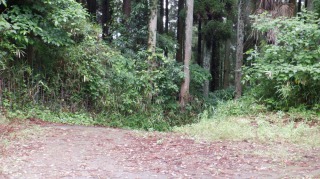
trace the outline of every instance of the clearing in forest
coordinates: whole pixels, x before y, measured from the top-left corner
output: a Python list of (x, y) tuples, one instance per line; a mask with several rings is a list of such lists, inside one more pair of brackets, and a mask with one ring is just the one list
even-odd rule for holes
[(133, 131), (99, 127), (69, 126), (70, 125), (51, 124), (35, 120), (23, 122), (14, 122), (8, 125), (0, 125), (0, 178), (90, 178), (293, 178), (320, 178), (320, 147), (305, 147), (283, 143), (264, 144), (251, 141), (221, 141), (213, 142), (197, 141), (189, 137), (174, 133), (168, 133)]

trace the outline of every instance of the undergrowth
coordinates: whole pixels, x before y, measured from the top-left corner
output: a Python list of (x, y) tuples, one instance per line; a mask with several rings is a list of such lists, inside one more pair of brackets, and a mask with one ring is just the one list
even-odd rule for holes
[(199, 139), (210, 140), (214, 141), (221, 140), (245, 141), (250, 140), (264, 142), (277, 142), (303, 144), (310, 146), (320, 146), (320, 125), (319, 127), (320, 119), (320, 114), (313, 111), (309, 111), (302, 108), (294, 108), (286, 112), (281, 111), (273, 112), (268, 111), (263, 105), (257, 103), (253, 98), (246, 96), (239, 100), (233, 100), (221, 103), (216, 107), (211, 109), (211, 113), (207, 111), (202, 114), (200, 123), (188, 125), (181, 127), (175, 127), (174, 131), (187, 134)]
[(106, 111), (98, 113), (93, 112), (89, 112), (85, 110), (80, 110), (76, 112), (57, 110), (55, 111), (49, 108), (37, 105), (31, 107), (33, 108), (28, 108), (12, 110), (8, 111), (7, 118), (10, 119), (39, 119), (50, 122), (68, 124), (74, 125), (97, 126), (104, 126), (118, 128), (138, 129), (142, 130), (153, 131), (168, 131), (172, 130), (172, 126), (179, 126), (187, 124), (193, 123), (198, 120), (197, 116), (191, 111), (193, 110), (181, 112), (178, 110), (165, 111), (159, 107), (153, 107), (150, 111), (146, 112), (138, 112), (131, 114), (124, 115), (113, 111), (108, 112)]

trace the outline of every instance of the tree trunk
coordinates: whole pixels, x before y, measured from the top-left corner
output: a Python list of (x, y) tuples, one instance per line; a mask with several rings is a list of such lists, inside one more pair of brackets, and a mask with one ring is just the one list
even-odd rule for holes
[(210, 66), (210, 71), (212, 78), (210, 85), (210, 91), (214, 91), (219, 89), (219, 72), (220, 74), (219, 65), (220, 61), (219, 57), (219, 43), (213, 36), (212, 41), (212, 56)]
[(164, 0), (159, 0), (159, 10), (158, 25), (158, 30), (159, 34), (163, 34), (164, 32), (164, 25), (163, 21), (164, 17)]
[(88, 11), (92, 16), (96, 16), (97, 4), (96, 0), (87, 0), (87, 5)]
[(185, 38), (185, 42), (184, 65), (184, 80), (181, 86), (180, 95), (180, 105), (182, 109), (184, 109), (189, 100), (189, 95), (190, 75), (190, 69), (189, 71), (191, 57), (192, 45), (192, 37), (193, 17), (193, 11), (194, 1), (192, 0), (187, 0), (187, 12), (185, 30), (185, 34), (186, 40)]
[(111, 42), (112, 38), (110, 33), (109, 31), (109, 27), (111, 24), (111, 17), (112, 13), (110, 4), (110, 0), (103, 0), (102, 3), (102, 16), (101, 20), (102, 26), (102, 32), (103, 32), (102, 36), (104, 40), (107, 40)]
[[(166, 6), (165, 11), (165, 32), (167, 36), (169, 33), (169, 0), (166, 0), (165, 3), (166, 3), (165, 6)], [(164, 53), (167, 58), (168, 56), (168, 48), (165, 48)]]
[(184, 41), (184, 32), (185, 28), (184, 23), (185, 20), (184, 19), (181, 15), (182, 12), (184, 8), (185, 0), (179, 0), (178, 5), (178, 16), (177, 33), (177, 39), (179, 47), (178, 48), (176, 54), (176, 61), (178, 62), (182, 62), (183, 60), (183, 55), (184, 47), (183, 49)]
[(157, 0), (150, 0), (150, 8), (151, 14), (150, 12), (149, 26), (148, 28), (149, 32), (148, 39), (148, 51), (152, 53), (153, 55), (155, 52), (156, 44), (156, 40), (157, 22)]
[(296, 11), (301, 12), (302, 8), (302, 0), (299, 0), (298, 3), (298, 10)]
[(309, 11), (313, 11), (314, 6), (313, 5), (313, 0), (306, 0), (305, 2), (307, 10)]
[(231, 44), (230, 40), (227, 40), (225, 43), (225, 54), (224, 63), (223, 84), (223, 88), (225, 89), (229, 87), (230, 75), (230, 50)]
[(238, 14), (237, 33), (237, 43), (236, 58), (235, 77), (235, 87), (236, 93), (235, 98), (237, 99), (241, 97), (242, 91), (241, 79), (242, 75), (241, 69), (243, 61), (243, 49), (244, 31), (243, 10), (243, 0), (239, 0), (238, 10)]
[[(204, 39), (203, 42), (204, 40), (203, 47), (203, 67), (206, 71), (210, 72), (210, 62), (212, 58), (212, 50), (211, 45), (209, 45)], [(210, 82), (211, 81), (207, 80), (204, 82), (203, 89), (203, 94), (205, 98), (208, 98)]]
[(294, 7), (294, 16), (296, 14), (298, 9), (297, 8), (297, 0), (289, 0), (289, 4), (290, 2)]
[(197, 55), (197, 64), (200, 66), (202, 66), (202, 55), (201, 57), (202, 51), (202, 31), (201, 33), (202, 27), (202, 20), (200, 16), (198, 18), (198, 40)]
[(130, 17), (131, 11), (131, 0), (123, 0), (122, 10), (124, 15), (124, 18), (127, 19)]
[(165, 19), (165, 32), (168, 36), (169, 30), (169, 0), (166, 0), (166, 4)]

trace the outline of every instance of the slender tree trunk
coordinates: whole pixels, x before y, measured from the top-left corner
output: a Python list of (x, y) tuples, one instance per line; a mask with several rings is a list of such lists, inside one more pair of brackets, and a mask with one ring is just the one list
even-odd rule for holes
[[(157, 65), (154, 54), (155, 54), (156, 48), (156, 44), (157, 26), (157, 0), (151, 0), (149, 1), (150, 15), (148, 27), (149, 34), (148, 35), (148, 51), (150, 54), (149, 58), (148, 59), (149, 68), (148, 69), (149, 72), (153, 71), (156, 67)], [(151, 103), (153, 96), (152, 91), (150, 91), (148, 95), (149, 97), (150, 103)], [(150, 79), (150, 84), (153, 88), (154, 84), (152, 80), (151, 81)]]
[(149, 29), (148, 42), (148, 51), (150, 51), (153, 55), (155, 52), (156, 44), (156, 40), (157, 22), (157, 0), (150, 0), (150, 9), (151, 13), (150, 14), (149, 24), (148, 31)]
[(164, 25), (163, 21), (164, 17), (164, 0), (159, 0), (159, 10), (158, 25), (158, 30), (159, 34), (163, 34), (164, 32)]
[(95, 16), (96, 15), (97, 5), (97, 1), (95, 0), (87, 0), (87, 5), (88, 11), (91, 15)]
[(185, 21), (181, 14), (184, 8), (185, 0), (179, 0), (178, 5), (178, 16), (177, 33), (177, 39), (179, 47), (178, 48), (176, 54), (176, 60), (177, 62), (181, 62), (183, 61), (184, 41), (184, 27), (185, 29), (184, 22)]
[(219, 89), (219, 72), (220, 74), (219, 66), (220, 62), (219, 55), (219, 43), (213, 36), (212, 43), (212, 57), (210, 65), (210, 72), (212, 76), (212, 80), (210, 84), (210, 91), (214, 91)]
[[(169, 0), (165, 0), (165, 4), (166, 2), (165, 7), (166, 5), (165, 12), (165, 32), (167, 36), (169, 33)], [(167, 58), (168, 56), (168, 50), (169, 49), (165, 48), (164, 53)]]
[(313, 4), (313, 0), (306, 0), (305, 5), (306, 3), (306, 7), (308, 11), (313, 11), (314, 5)]
[(230, 50), (231, 44), (230, 40), (227, 40), (225, 43), (225, 56), (224, 63), (223, 84), (223, 88), (225, 89), (229, 87), (230, 75)]
[[(206, 40), (203, 40), (203, 67), (206, 71), (210, 72), (210, 62), (212, 58), (212, 49), (211, 44), (206, 43)], [(206, 80), (203, 85), (203, 94), (205, 98), (208, 98), (210, 83), (210, 81), (208, 80)]]
[(190, 75), (190, 69), (189, 71), (191, 57), (192, 45), (192, 37), (193, 17), (193, 13), (194, 1), (192, 0), (187, 0), (187, 12), (185, 30), (185, 35), (186, 37), (185, 42), (184, 65), (184, 76), (185, 74), (184, 80), (181, 86), (180, 95), (180, 105), (182, 109), (184, 109), (186, 105), (186, 104), (189, 100), (189, 95)]
[(237, 45), (236, 58), (235, 77), (235, 87), (236, 93), (235, 98), (237, 99), (241, 97), (242, 91), (242, 87), (241, 83), (242, 73), (241, 69), (243, 62), (243, 47), (244, 33), (244, 29), (243, 10), (243, 0), (239, 0), (238, 9), (238, 14), (237, 33)]
[(198, 18), (198, 40), (197, 55), (197, 64), (200, 66), (202, 66), (202, 55), (201, 57), (202, 51), (202, 31), (201, 33), (202, 29), (202, 20), (200, 16)]
[(308, 10), (309, 10), (308, 7), (309, 0), (305, 0), (304, 5), (304, 7)]
[(101, 20), (102, 26), (102, 32), (103, 32), (102, 36), (104, 40), (106, 40), (111, 41), (112, 39), (111, 34), (109, 30), (109, 26), (111, 25), (111, 17), (112, 13), (110, 4), (110, 0), (103, 0), (102, 3), (102, 16)]
[(298, 10), (296, 11), (301, 12), (302, 8), (302, 0), (299, 0), (298, 3)]
[(125, 19), (128, 19), (130, 17), (131, 11), (131, 0), (123, 0), (122, 9), (123, 13), (125, 17)]
[(165, 32), (168, 36), (169, 30), (169, 0), (166, 0), (166, 7), (165, 11), (166, 9), (165, 14)]

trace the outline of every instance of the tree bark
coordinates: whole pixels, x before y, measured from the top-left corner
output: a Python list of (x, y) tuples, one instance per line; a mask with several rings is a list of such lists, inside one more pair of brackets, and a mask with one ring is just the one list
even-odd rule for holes
[[(212, 51), (211, 42), (210, 44), (206, 43), (206, 40), (203, 40), (203, 67), (206, 71), (210, 72), (210, 62), (212, 58)], [(206, 98), (208, 98), (210, 83), (210, 81), (208, 80), (206, 80), (203, 85), (203, 96)]]
[(201, 33), (202, 29), (202, 20), (200, 16), (198, 18), (198, 39), (197, 54), (197, 64), (200, 66), (202, 66), (202, 55), (201, 57), (202, 51), (202, 31)]
[(219, 42), (215, 39), (217, 38), (212, 37), (212, 44), (211, 49), (212, 47), (211, 55), (212, 53), (212, 58), (210, 64), (210, 71), (212, 78), (212, 80), (210, 84), (210, 91), (214, 91), (219, 89), (219, 78), (220, 71), (219, 66), (220, 62), (219, 47)]
[(159, 34), (163, 34), (164, 32), (164, 25), (163, 21), (164, 17), (164, 0), (159, 0), (159, 11), (158, 26), (158, 30)]
[(313, 5), (313, 0), (306, 0), (305, 2), (307, 10), (309, 11), (313, 11), (314, 6)]
[[(165, 7), (166, 5), (165, 12), (165, 29), (164, 29), (167, 36), (169, 33), (169, 0), (165, 0), (165, 4), (166, 2)], [(168, 48), (165, 48), (164, 53), (167, 58), (168, 56)]]
[(125, 19), (129, 18), (131, 13), (131, 0), (123, 0), (122, 9)]
[(235, 98), (237, 99), (241, 97), (242, 91), (242, 87), (241, 83), (242, 73), (241, 69), (243, 62), (243, 49), (244, 31), (243, 10), (243, 0), (239, 0), (238, 9), (238, 15), (237, 34), (237, 43), (236, 58), (235, 77), (235, 85), (236, 91)]
[(294, 16), (296, 14), (298, 9), (297, 8), (297, 0), (289, 0), (289, 3), (293, 4), (294, 8)]
[(165, 19), (165, 33), (168, 34), (169, 32), (169, 0), (166, 0), (166, 4)]
[(185, 21), (181, 14), (184, 8), (185, 0), (179, 0), (178, 5), (178, 14), (177, 31), (177, 39), (179, 47), (178, 48), (176, 54), (176, 60), (177, 62), (181, 62), (183, 61), (184, 41), (184, 33), (185, 29), (184, 22)]
[(187, 0), (187, 12), (185, 30), (185, 34), (186, 40), (185, 38), (185, 42), (184, 65), (184, 80), (181, 86), (180, 95), (180, 105), (183, 110), (189, 101), (189, 95), (190, 75), (190, 69), (189, 71), (191, 57), (192, 45), (192, 37), (193, 17), (193, 13), (194, 1), (192, 0)]
[(96, 15), (97, 5), (97, 4), (96, 0), (87, 0), (87, 8), (89, 13), (94, 16)]
[(148, 42), (148, 51), (152, 53), (153, 55), (155, 52), (156, 44), (156, 40), (157, 22), (157, 0), (150, 0), (150, 15), (149, 24), (148, 31), (149, 29)]
[(298, 8), (297, 12), (301, 12), (302, 8), (302, 0), (299, 0), (298, 3)]
[(230, 50), (231, 44), (230, 40), (227, 40), (225, 43), (225, 54), (224, 65), (223, 82), (223, 88), (225, 89), (229, 87), (230, 75)]

